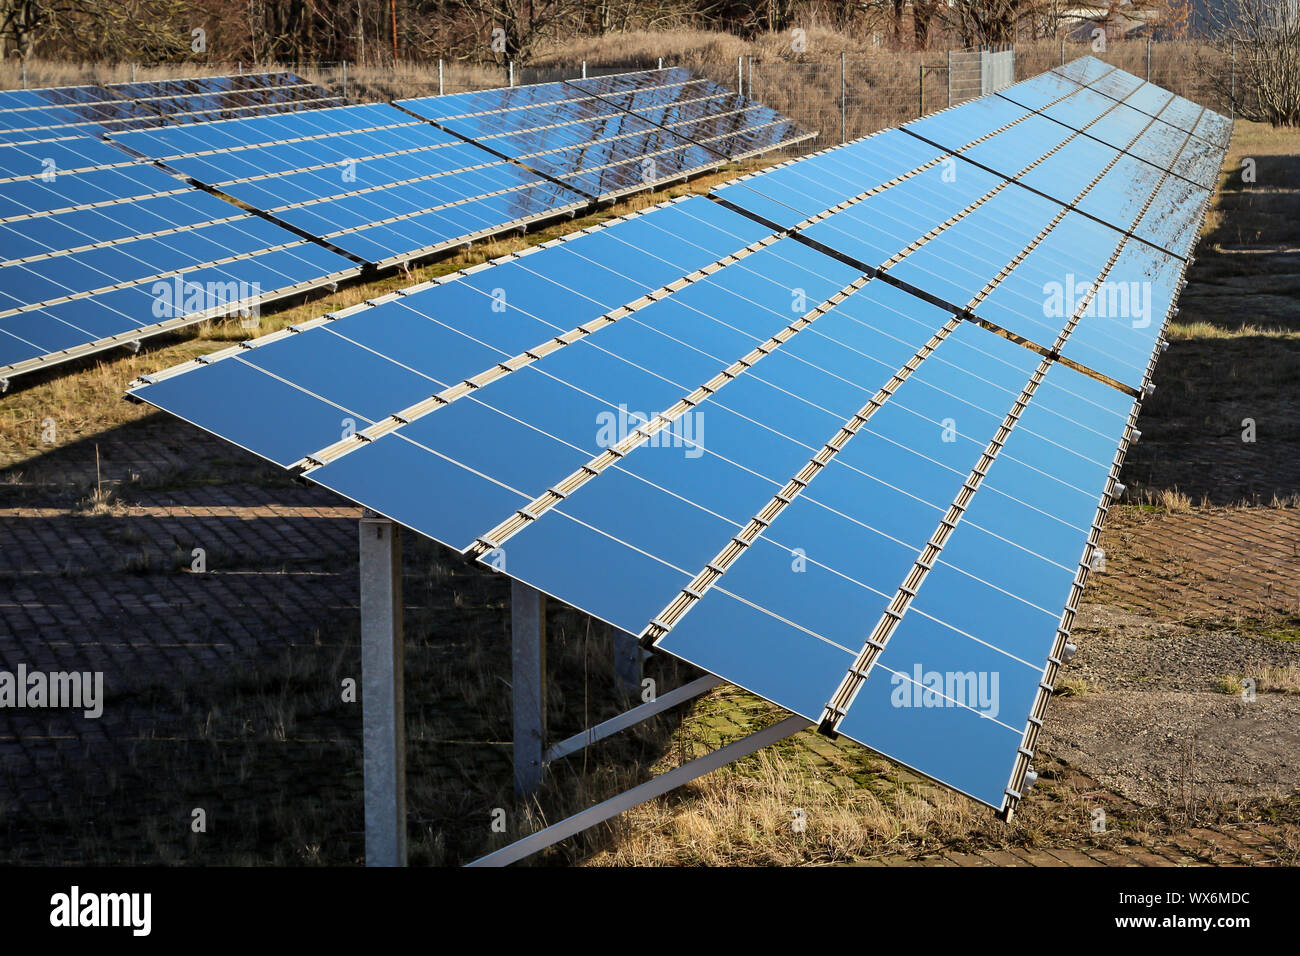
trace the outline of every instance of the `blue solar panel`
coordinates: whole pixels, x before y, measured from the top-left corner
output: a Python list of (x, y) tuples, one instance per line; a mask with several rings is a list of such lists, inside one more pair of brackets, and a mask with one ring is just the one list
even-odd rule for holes
[[(1222, 153), (1200, 147), (1184, 158), (1185, 132), (1158, 167), (1121, 152), (1147, 125), (1116, 105), (1146, 88), (1094, 61), (916, 124), (943, 146), (894, 130), (733, 182), (709, 199), (684, 200), (328, 319), (290, 335), (135, 385), (132, 394), (196, 422), (317, 482), (695, 664), (1001, 810), (1019, 800), (1043, 691), (1112, 487), (1111, 481), (1204, 208), (1205, 188), (1167, 169), (1206, 170)], [(513, 137), (547, 107), (575, 102), (562, 84), (543, 89), (438, 98), (441, 120), (472, 119), (480, 133), (498, 123), (497, 105), (515, 111)], [(677, 106), (712, 93), (623, 81), (597, 84), (612, 105), (672, 126)], [(1118, 146), (1040, 115), (1066, 102), (1059, 114), (1087, 131), (1103, 113), (1131, 124)], [(201, 407), (233, 390), (242, 397), (209, 415)], [(251, 417), (246, 401), (288, 412)], [(960, 150), (995, 173), (943, 153)], [(347, 434), (383, 421), (362, 439)]]
[(781, 114), (682, 68), (666, 69), (569, 81), (571, 85), (650, 122), (733, 160), (797, 143), (816, 135), (802, 130)]
[(517, 107), (513, 90), (500, 90), (496, 110), (464, 116), (445, 116), (444, 97), (399, 101), (401, 107), (426, 118), (501, 155), (506, 156), (559, 181), (590, 198), (609, 198), (631, 190), (641, 189), (717, 166), (726, 156), (685, 139), (615, 105), (586, 94), (573, 87), (556, 101)]
[(1130, 241), (1122, 250), (1108, 276), (1108, 294), (1101, 298), (1107, 304), (1085, 315), (1066, 341), (1062, 355), (1134, 388), (1142, 386), (1166, 317), (1176, 298), (1184, 263), (1179, 260)]
[(416, 258), (521, 223), (577, 209), (584, 197), (389, 106), (368, 104), (125, 134), (115, 138), (121, 143), (361, 259), (379, 265)]
[(943, 146), (957, 151), (960, 156), (1010, 177), (1027, 165), (1026, 157), (1037, 158), (1066, 142), (1075, 132), (1036, 114), (1028, 114), (1013, 125), (974, 145), (965, 145), (961, 138), (945, 134), (940, 129), (933, 132), (944, 137)]
[(344, 102), (338, 97), (289, 73), (275, 73), (13, 91), (0, 100), (0, 142), (24, 142), (50, 140), (71, 135), (97, 137), (103, 134), (262, 113), (309, 109)]
[(801, 234), (869, 266), (880, 266), (958, 211), (999, 185), (1000, 179), (976, 167), (963, 167), (956, 176), (951, 175), (950, 168), (940, 165), (931, 167), (893, 186), (857, 202), (802, 230)]
[(0, 379), (165, 330), (180, 321), (222, 315), (235, 308), (249, 309), (289, 291), (304, 289), (356, 273), (354, 264), (265, 220), (242, 211), (108, 145), (88, 140), (66, 150), (50, 150), (49, 165), (36, 162), (52, 143), (26, 147), (0, 146), (0, 166), (14, 174), (0, 181), (0, 236), (4, 251), (0, 266)]
[(1095, 57), (1085, 56), (1062, 65), (1052, 71), (1062, 76), (1084, 85), (1095, 82), (1115, 72), (1115, 68)]
[(715, 167), (722, 161), (790, 145), (812, 137), (783, 116), (678, 68), (516, 88), (398, 101), (398, 106), (557, 180), (591, 198), (610, 198)]
[(880, 186), (942, 156), (942, 151), (896, 130), (886, 130), (872, 136), (734, 181), (715, 190), (715, 195), (784, 227), (791, 227), (862, 193)]
[(998, 96), (1033, 110), (1038, 110), (1077, 91), (1082, 86), (1075, 81), (1056, 73), (1048, 72), (1020, 82), (998, 92)]
[(933, 115), (904, 124), (902, 128), (919, 137), (953, 148), (964, 145), (989, 134), (995, 130), (1024, 118), (1031, 110), (999, 97), (982, 97), (961, 104)]
[[(302, 373), (282, 376), (338, 407), (364, 416), (373, 411), (363, 400), (367, 376), (350, 374), (330, 383), (338, 367), (370, 367), (380, 356), (391, 374), (381, 391), (393, 412), (399, 410), (635, 300), (650, 291), (734, 253), (767, 234), (761, 226), (702, 198), (692, 198), (662, 207), (654, 218), (635, 216), (539, 249), (490, 269), (453, 276), (371, 307), (367, 306), (291, 338), (265, 347), (271, 356), (316, 351), (335, 356), (336, 361), (305, 361)], [(299, 435), (287, 428), (271, 459), (278, 461), (290, 454), (293, 461), (322, 447), (312, 443), (315, 433)], [(665, 249), (672, 237), (689, 229), (692, 243), (675, 242), (670, 254)], [(318, 380), (304, 381), (305, 372), (315, 367), (332, 369)], [(244, 357), (248, 364), (262, 368), (260, 348)], [(459, 408), (448, 408), (432, 418), (459, 415)], [(334, 424), (335, 439), (342, 437), (342, 426)], [(621, 263), (631, 275), (615, 271)], [(319, 346), (298, 344), (325, 341)]]

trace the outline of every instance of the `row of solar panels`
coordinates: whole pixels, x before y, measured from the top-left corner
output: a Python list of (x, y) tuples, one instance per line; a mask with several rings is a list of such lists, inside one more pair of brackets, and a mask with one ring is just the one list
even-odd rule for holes
[(1115, 482), (1231, 129), (1224, 119), (1091, 59), (904, 126), (731, 182), (707, 198), (686, 198), (141, 379), (130, 393), (728, 680), (1005, 812), (1015, 806)]
[[(789, 145), (809, 136), (781, 116), (680, 69), (382, 104), (336, 106), (290, 74), (0, 94), (0, 241), (0, 380), (238, 308), (244, 309), (356, 275), (364, 268), (403, 263), (535, 221), (571, 213), (635, 190), (656, 187), (753, 153)], [(237, 109), (228, 81), (239, 79), (240, 95), (265, 104), (257, 116), (208, 122), (203, 98), (222, 97), (223, 109)], [(148, 120), (118, 115), (136, 107), (152, 111)], [(83, 134), (108, 129), (103, 139)]]
[(338, 105), (346, 100), (290, 73), (280, 72), (142, 82), (0, 91), (0, 142), (32, 142), (81, 135), (101, 136), (105, 133)]

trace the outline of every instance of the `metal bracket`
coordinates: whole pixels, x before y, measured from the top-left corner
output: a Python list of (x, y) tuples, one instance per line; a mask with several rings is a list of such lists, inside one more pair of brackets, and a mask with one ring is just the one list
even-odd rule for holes
[(723, 682), (719, 677), (707, 675), (672, 690), (634, 708), (572, 736), (550, 747), (544, 755), (544, 761), (548, 763), (564, 758), (624, 729), (630, 727), (674, 706), (702, 695)]
[(779, 722), (745, 737), (568, 818), (469, 863), (470, 867), (506, 866), (672, 790), (701, 776), (751, 754), (765, 746), (794, 735), (810, 726), (806, 718), (793, 715)]

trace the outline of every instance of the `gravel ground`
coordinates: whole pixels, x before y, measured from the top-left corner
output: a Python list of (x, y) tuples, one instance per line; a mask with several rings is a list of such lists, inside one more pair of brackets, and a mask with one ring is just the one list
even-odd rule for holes
[(1083, 694), (1056, 697), (1049, 708), (1042, 748), (1138, 803), (1178, 807), (1212, 801), (1233, 803), (1286, 798), (1300, 794), (1300, 694), (1259, 692), (1252, 703), (1219, 690), (1220, 677), (1257, 674), (1265, 667), (1300, 666), (1300, 645), (1224, 628), (1198, 629), (1166, 623), (1113, 608), (1084, 605), (1075, 631), (1080, 652), (1065, 671), (1066, 680), (1087, 682)]

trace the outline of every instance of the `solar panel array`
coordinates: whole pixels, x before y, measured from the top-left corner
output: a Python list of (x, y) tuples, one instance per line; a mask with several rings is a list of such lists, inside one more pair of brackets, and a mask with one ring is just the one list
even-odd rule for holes
[[(778, 115), (677, 70), (610, 77), (611, 92), (635, 88), (623, 109), (574, 86), (552, 84), (476, 94), (481, 103), (533, 101), (552, 111), (557, 88), (585, 107), (592, 122), (580, 127), (569, 121), (530, 126), (526, 137), (546, 160), (531, 166), (495, 149), (496, 137), (485, 148), (391, 105), (350, 105), (289, 73), (0, 92), (0, 227), (6, 240), (0, 265), (11, 284), (0, 296), (0, 380), (223, 312), (231, 305), (250, 306), (358, 274), (360, 265), (386, 267), (587, 207), (592, 200), (715, 167), (729, 156), (775, 148), (807, 136)], [(647, 93), (678, 110), (671, 118), (653, 112)], [(464, 98), (451, 96), (419, 101), (434, 110)], [(671, 128), (707, 136), (705, 145), (688, 141)], [(180, 283), (167, 296), (157, 283), (168, 278)], [(217, 295), (191, 296), (189, 281)], [(621, 124), (609, 143), (599, 138)]]
[(86, 136), (37, 143), (0, 145), (0, 358), (0, 378), (27, 372), (211, 316), (251, 311), (265, 301), (358, 274), (359, 268), (350, 260), (189, 185), (101, 141)]
[(608, 199), (677, 180), (747, 156), (792, 145), (813, 137), (781, 115), (679, 67), (512, 88), (399, 101), (397, 105), (454, 133), (534, 169), (592, 199)]
[(367, 104), (190, 126), (115, 134), (113, 140), (209, 187), (229, 195), (361, 260), (378, 266), (403, 262), (520, 224), (585, 207), (587, 199), (521, 166), (500, 158), (387, 104)]
[(0, 91), (0, 143), (41, 141), (76, 135), (100, 136), (109, 132), (338, 105), (344, 100), (290, 73), (261, 73), (146, 82)]
[(131, 393), (686, 660), (1005, 812), (1018, 802), (1046, 705), (1123, 460), (1213, 183), (1231, 127), (1151, 85), (1089, 60), (909, 124), (734, 181), (706, 197), (672, 202), (139, 380)]

